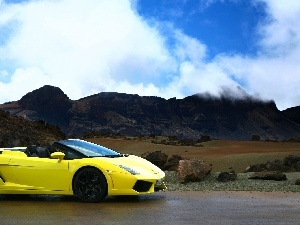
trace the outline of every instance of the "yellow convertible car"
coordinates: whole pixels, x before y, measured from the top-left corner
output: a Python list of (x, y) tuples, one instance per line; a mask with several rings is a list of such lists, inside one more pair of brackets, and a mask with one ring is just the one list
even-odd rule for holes
[(102, 146), (89, 142), (77, 139), (69, 139), (55, 142), (46, 148), (34, 146), (9, 148), (0, 148), (0, 194), (47, 194), (74, 195), (84, 202), (98, 202), (102, 200), (107, 196), (122, 195), (134, 195), (147, 194), (167, 188), (163, 181), (165, 175), (163, 171), (145, 159), (132, 155), (122, 154)]

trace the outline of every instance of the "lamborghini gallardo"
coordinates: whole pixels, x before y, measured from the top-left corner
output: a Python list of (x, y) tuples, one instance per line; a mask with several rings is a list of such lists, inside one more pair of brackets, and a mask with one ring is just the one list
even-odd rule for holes
[(108, 196), (125, 195), (136, 195), (147, 194), (167, 188), (163, 181), (165, 176), (164, 172), (155, 165), (144, 159), (133, 155), (123, 154), (97, 144), (78, 139), (68, 139), (54, 142), (51, 146), (43, 147), (34, 146), (20, 147), (0, 148), (0, 194), (34, 194), (75, 195), (80, 201), (87, 202), (98, 202), (104, 199)]

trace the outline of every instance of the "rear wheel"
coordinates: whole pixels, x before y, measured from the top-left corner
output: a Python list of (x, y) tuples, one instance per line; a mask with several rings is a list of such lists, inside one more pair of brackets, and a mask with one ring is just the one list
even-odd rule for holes
[(104, 199), (107, 195), (107, 183), (105, 177), (102, 173), (102, 172), (95, 168), (84, 168), (78, 172), (75, 177), (73, 183), (73, 189), (74, 195), (78, 197), (81, 201), (86, 202), (98, 202)]

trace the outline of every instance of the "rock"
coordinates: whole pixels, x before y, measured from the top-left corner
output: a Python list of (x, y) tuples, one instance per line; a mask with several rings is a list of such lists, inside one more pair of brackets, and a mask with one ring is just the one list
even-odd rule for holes
[(260, 164), (253, 164), (255, 165), (251, 165), (247, 166), (247, 168), (245, 170), (246, 174), (248, 172), (259, 172), (263, 171), (262, 165)]
[(285, 156), (284, 161), (285, 165), (290, 166), (294, 165), (295, 164), (299, 161), (300, 161), (300, 157), (294, 155), (290, 155), (286, 157)]
[(222, 172), (218, 175), (217, 179), (218, 181), (223, 182), (235, 181), (237, 177), (237, 174), (234, 172)]
[(300, 172), (300, 157), (298, 156), (292, 155), (288, 155), (290, 156), (285, 157), (283, 161), (285, 162), (283, 163), (287, 166), (295, 169), (295, 171)]
[(212, 169), (212, 165), (206, 163), (202, 160), (194, 159), (183, 159), (185, 160), (180, 160), (178, 166), (178, 174), (179, 182), (181, 183), (194, 182), (201, 181), (206, 175), (210, 173)]
[(265, 165), (267, 171), (271, 171), (288, 172), (293, 172), (296, 170), (292, 167), (288, 166), (286, 166), (284, 162), (280, 160), (275, 160), (273, 161), (268, 161), (266, 165), (266, 167)]
[(300, 178), (295, 181), (295, 185), (300, 185)]
[(300, 172), (300, 161), (298, 161), (295, 166), (296, 172)]
[(252, 174), (249, 178), (250, 179), (256, 179), (269, 180), (282, 181), (287, 180), (287, 178), (285, 174), (281, 172), (275, 171), (263, 171), (261, 172), (256, 172)]
[(252, 165), (247, 167), (245, 171), (248, 172), (253, 172), (270, 171), (289, 172), (300, 172), (300, 157), (292, 155), (290, 155), (286, 157), (285, 156), (284, 160), (277, 160), (269, 161), (265, 163), (258, 164)]
[(172, 155), (165, 165), (164, 166), (163, 170), (173, 171), (177, 171), (178, 167), (178, 165), (179, 161), (183, 159), (180, 155)]
[(168, 155), (160, 151), (153, 151), (155, 152), (147, 153), (143, 154), (142, 157), (143, 158), (144, 158), (160, 168), (163, 169), (167, 161), (168, 157)]

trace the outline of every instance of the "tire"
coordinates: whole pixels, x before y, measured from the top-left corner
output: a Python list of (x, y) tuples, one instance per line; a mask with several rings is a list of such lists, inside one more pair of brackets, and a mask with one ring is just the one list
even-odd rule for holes
[(81, 201), (90, 203), (99, 202), (104, 199), (107, 195), (107, 183), (105, 177), (102, 172), (95, 168), (82, 168), (76, 175), (73, 181), (73, 191), (75, 196), (79, 198)]

